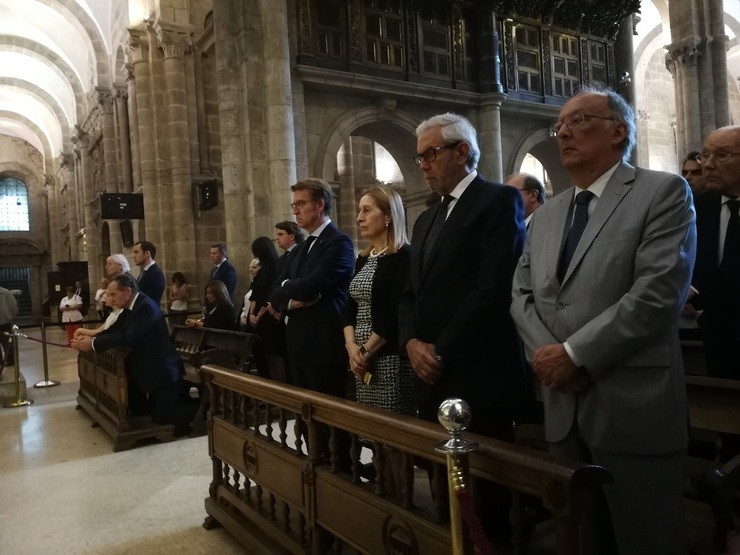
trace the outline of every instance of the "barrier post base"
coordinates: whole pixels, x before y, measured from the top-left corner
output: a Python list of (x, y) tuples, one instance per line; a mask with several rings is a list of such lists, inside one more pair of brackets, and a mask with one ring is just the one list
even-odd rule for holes
[(57, 386), (61, 384), (61, 382), (53, 380), (42, 380), (44, 381), (40, 381), (33, 385), (34, 388), (41, 388)]
[(6, 403), (2, 406), (5, 408), (13, 408), (18, 407), (29, 406), (33, 404), (33, 400), (24, 400), (20, 401), (14, 401)]

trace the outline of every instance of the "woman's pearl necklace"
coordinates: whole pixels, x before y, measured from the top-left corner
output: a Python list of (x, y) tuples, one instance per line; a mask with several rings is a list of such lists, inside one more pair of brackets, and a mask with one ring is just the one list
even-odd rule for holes
[(374, 247), (370, 252), (369, 255), (370, 258), (375, 258), (384, 255), (388, 249), (387, 245), (386, 247), (385, 247), (379, 251), (375, 251)]

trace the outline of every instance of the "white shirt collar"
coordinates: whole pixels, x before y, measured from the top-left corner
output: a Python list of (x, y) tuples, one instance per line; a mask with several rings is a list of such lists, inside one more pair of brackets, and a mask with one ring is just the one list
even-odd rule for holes
[(318, 228), (311, 233), (310, 236), (318, 237), (321, 233), (331, 222), (331, 221), (328, 217), (325, 222), (321, 224)]
[(156, 263), (153, 259), (151, 262), (142, 268), (142, 271), (145, 271), (149, 270), (152, 266), (156, 264)]
[(476, 170), (474, 170), (460, 181), (450, 194), (455, 200), (459, 199), (471, 183), (478, 175)]
[(574, 189), (574, 198), (580, 192), (587, 190), (594, 194), (597, 200), (602, 195), (607, 184), (621, 162), (618, 162), (598, 178), (586, 189), (575, 186)]
[(132, 310), (138, 297), (140, 294), (140, 292), (136, 292), (130, 303), (127, 308), (130, 310)]

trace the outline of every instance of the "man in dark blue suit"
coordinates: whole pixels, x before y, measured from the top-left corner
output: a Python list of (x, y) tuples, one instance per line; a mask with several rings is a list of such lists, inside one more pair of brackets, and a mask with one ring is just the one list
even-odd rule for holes
[(697, 237), (697, 252), (692, 285), (696, 295), (691, 303), (701, 312), (697, 323), (701, 329), (708, 374), (716, 378), (740, 379), (740, 295), (736, 292), (740, 279), (740, 217), (738, 213), (740, 206), (740, 125), (719, 128), (705, 139), (700, 157), (706, 191), (695, 196)]
[(294, 385), (337, 396), (344, 397), (348, 362), (343, 336), (340, 315), (348, 299), (348, 287), (354, 270), (354, 246), (348, 235), (338, 229), (329, 218), (333, 194), (327, 182), (310, 177), (291, 186), (293, 213), (299, 226), (308, 232), (309, 237), (292, 251), (278, 279), (278, 284), (270, 299), (272, 309), (287, 315), (286, 342), (291, 365), (290, 380)]
[(133, 250), (133, 258), (136, 265), (140, 267), (140, 271), (138, 279), (138, 289), (160, 306), (162, 297), (165, 287), (165, 278), (164, 274), (155, 261), (156, 253), (156, 247), (153, 243), (146, 241), (140, 241), (135, 244)]
[[(475, 130), (465, 117), (447, 113), (422, 122), (417, 129), (417, 162), (429, 186), (442, 199), (421, 214), (414, 225), (410, 259), (409, 283), (402, 296), (399, 311), (400, 344), (408, 355), (416, 375), (415, 392), (421, 418), (436, 423), (439, 404), (448, 397), (461, 397), (469, 403), (472, 411), (470, 431), (512, 442), (514, 421), (529, 414), (534, 407), (531, 380), (525, 371), (522, 346), (509, 312), (513, 272), (525, 241), (524, 213), (521, 195), (512, 187), (486, 181), (476, 173), (480, 153)], [(510, 497), (505, 489), (480, 483), (476, 499), (487, 530), (498, 543), (508, 543), (511, 531), (508, 516)]]
[(107, 290), (107, 299), (113, 308), (124, 308), (123, 312), (113, 326), (94, 337), (82, 336), (73, 342), (73, 347), (79, 351), (105, 351), (116, 347), (132, 349), (126, 359), (126, 369), (129, 385), (129, 407), (133, 416), (151, 415), (156, 423), (175, 424), (175, 435), (183, 435), (189, 432), (186, 413), (180, 402), (183, 386), (183, 365), (172, 344), (163, 315), (157, 305), (138, 289), (136, 281), (124, 273), (112, 279)]
[(237, 273), (233, 265), (231, 265), (227, 258), (227, 245), (223, 243), (215, 243), (210, 246), (209, 256), (213, 265), (210, 276), (210, 281), (220, 281), (224, 283), (226, 287), (230, 297), (233, 303), (237, 279)]

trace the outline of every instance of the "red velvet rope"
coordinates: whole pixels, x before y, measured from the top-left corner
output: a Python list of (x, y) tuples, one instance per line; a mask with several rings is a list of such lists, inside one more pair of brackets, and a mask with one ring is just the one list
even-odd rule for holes
[(462, 490), (455, 493), (462, 516), (469, 529), (474, 545), (477, 546), (481, 555), (494, 555), (495, 552), (493, 546), (485, 534), (479, 517), (475, 510), (469, 490)]
[(53, 342), (51, 341), (46, 340), (46, 341), (36, 338), (25, 335), (24, 337), (29, 340), (41, 343), (47, 343), (45, 344), (61, 347), (68, 348), (72, 348), (71, 346), (66, 344)]

